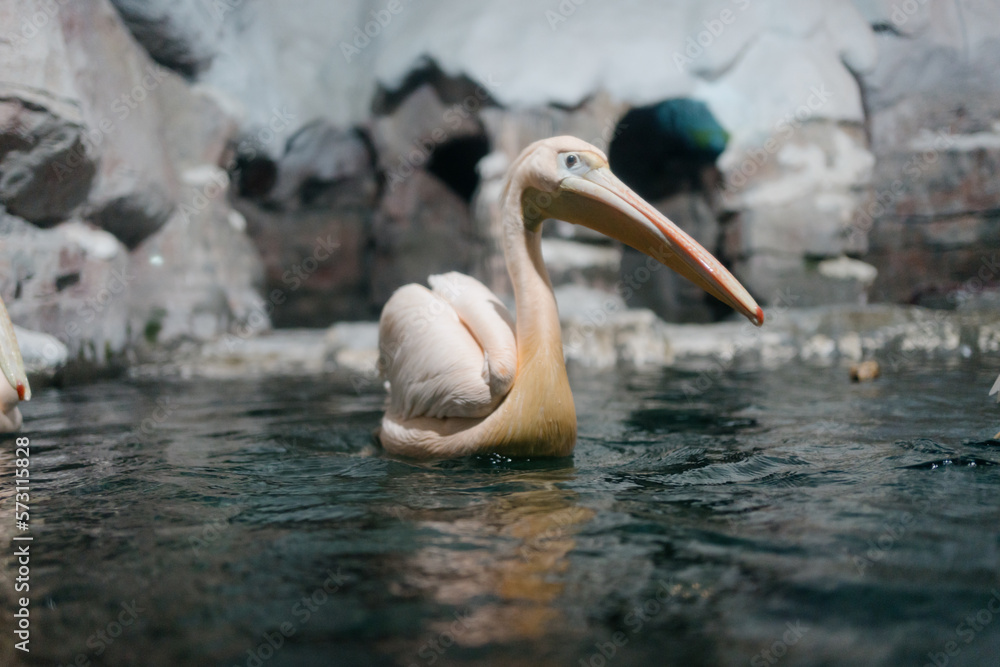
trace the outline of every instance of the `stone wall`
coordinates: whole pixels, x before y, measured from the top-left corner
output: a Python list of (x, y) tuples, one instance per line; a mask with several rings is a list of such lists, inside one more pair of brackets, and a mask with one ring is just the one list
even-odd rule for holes
[(879, 267), (879, 276), (872, 290), (876, 300), (950, 307), (982, 290), (1000, 286), (1000, 181), (1000, 77), (1000, 5), (988, 2), (877, 2), (866, 8), (867, 17), (877, 28), (878, 66), (862, 79), (875, 162), (871, 197), (853, 223), (859, 240), (868, 235), (866, 260)]
[[(68, 345), (70, 358), (100, 365), (159, 348), (235, 333), (237, 341), (269, 326), (325, 326), (336, 320), (373, 318), (396, 286), (450, 269), (472, 273), (508, 299), (509, 287), (496, 236), (498, 194), (508, 163), (534, 139), (568, 132), (610, 151), (630, 110), (677, 98), (705, 104), (727, 137), (718, 159), (663, 178), (684, 185), (650, 199), (725, 261), (765, 306), (790, 298), (799, 306), (894, 301), (946, 306), (997, 284), (1000, 272), (992, 252), (1000, 238), (998, 61), (1000, 57), (1000, 8), (970, 0), (692, 0), (682, 3), (639, 2), (625, 11), (616, 3), (502, 1), (437, 3), (301, 0), (293, 9), (263, 0), (96, 0), (90, 3), (0, 0), (0, 292), (17, 324), (50, 333)], [(555, 283), (595, 291), (595, 302), (644, 275), (642, 258), (584, 230), (556, 222), (547, 226), (544, 249)], [(708, 321), (725, 313), (665, 271), (629, 291), (630, 301), (675, 321)]]
[[(876, 66), (876, 32), (852, 2), (719, 0), (673, 5), (646, 2), (625, 13), (612, 3), (485, 2), (473, 6), (451, 1), (424, 6), (402, 1), (388, 5), (360, 0), (335, 5), (305, 2), (294, 12), (280, 12), (263, 2), (215, 3), (215, 17), (199, 22), (217, 30), (211, 58), (205, 55), (204, 29), (189, 30), (186, 41), (177, 37), (201, 10), (187, 2), (170, 11), (150, 9), (135, 29), (154, 54), (173, 44), (163, 62), (199, 63), (195, 76), (232, 94), (244, 108), (244, 134), (261, 138), (250, 147), (281, 165), (288, 137), (317, 117), (345, 131), (355, 128), (369, 138), (380, 188), (373, 209), (395, 213), (373, 215), (355, 257), (340, 259), (371, 268), (370, 281), (335, 284), (348, 291), (335, 301), (369, 304), (368, 317), (402, 281), (450, 268), (464, 268), (502, 293), (508, 291), (502, 259), (493, 239), (495, 200), (506, 164), (533, 139), (566, 132), (608, 147), (624, 114), (632, 107), (679, 97), (705, 101), (731, 137), (720, 162), (719, 190), (694, 207), (666, 200), (661, 204), (672, 212), (691, 212), (677, 223), (699, 233), (766, 305), (781, 288), (795, 284), (803, 304), (865, 301), (872, 281), (871, 267), (842, 260), (861, 257), (867, 247), (866, 234), (852, 234), (851, 223), (869, 193), (874, 162), (858, 78)], [(454, 247), (412, 225), (416, 212), (404, 212), (394, 187), (402, 173), (420, 172), (406, 187), (434, 188), (433, 153), (447, 142), (460, 137), (481, 137), (491, 155), (470, 178), (482, 177), (466, 215), (447, 202), (438, 217), (454, 221)], [(552, 258), (595, 257), (594, 267), (553, 266), (556, 278), (612, 290), (619, 281), (605, 273), (607, 252), (622, 252), (614, 246), (561, 225), (549, 230)], [(675, 280), (648, 284), (641, 302), (674, 319), (712, 319), (717, 313)], [(270, 288), (294, 259), (287, 251), (258, 245), (266, 257), (284, 256), (285, 265), (269, 265)], [(296, 224), (292, 213), (282, 227), (304, 233), (288, 247), (300, 247), (316, 231), (314, 223)], [(287, 110), (297, 121), (272, 133), (266, 129), (277, 108)], [(324, 324), (318, 317), (332, 314), (315, 297), (313, 321), (290, 316), (285, 322)], [(419, 270), (403, 268), (417, 255), (425, 258)], [(149, 24), (162, 25), (160, 39), (149, 39)], [(135, 13), (134, 3), (121, 1), (125, 16)], [(433, 201), (419, 195), (408, 198), (411, 203)]]
[(210, 91), (193, 85), (155, 63), (133, 37), (109, 1), (79, 2), (0, 1), (0, 22), (6, 33), (0, 49), (0, 292), (16, 324), (55, 336), (67, 346), (72, 363), (102, 367), (128, 363), (127, 354), (150, 346), (213, 338), (236, 326), (260, 306), (258, 257), (242, 230), (245, 222), (228, 204), (225, 154), (239, 126)]

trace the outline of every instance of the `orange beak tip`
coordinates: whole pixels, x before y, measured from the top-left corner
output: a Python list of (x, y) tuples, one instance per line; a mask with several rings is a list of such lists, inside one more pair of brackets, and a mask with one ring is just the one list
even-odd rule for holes
[(22, 383), (18, 383), (16, 389), (20, 401), (24, 401), (26, 394), (26, 386)]
[(759, 327), (763, 325), (765, 319), (763, 311), (761, 307), (757, 306), (755, 315), (754, 324)]

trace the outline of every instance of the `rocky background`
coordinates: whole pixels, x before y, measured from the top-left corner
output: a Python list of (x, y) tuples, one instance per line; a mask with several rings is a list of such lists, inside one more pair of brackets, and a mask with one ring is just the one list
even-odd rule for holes
[[(344, 320), (373, 320), (395, 287), (450, 269), (471, 273), (509, 299), (506, 273), (494, 236), (496, 200), (507, 164), (534, 139), (568, 132), (604, 148), (622, 178), (726, 262), (766, 308), (888, 302), (952, 309), (1000, 284), (1000, 78), (1000, 4), (987, 0), (752, 0), (485, 2), (378, 0), (267, 2), (263, 0), (0, 0), (0, 295), (34, 351), (31, 358), (83, 373), (115, 369), (214, 341), (229, 348), (273, 327), (325, 327)], [(643, 256), (564, 223), (548, 224), (544, 251), (566, 315), (593, 328), (628, 305), (648, 308), (668, 322), (712, 322), (726, 315), (709, 298), (666, 271), (651, 271)], [(626, 327), (657, 328), (658, 319), (643, 315), (629, 318)], [(333, 336), (370, 337), (370, 331), (341, 326)]]

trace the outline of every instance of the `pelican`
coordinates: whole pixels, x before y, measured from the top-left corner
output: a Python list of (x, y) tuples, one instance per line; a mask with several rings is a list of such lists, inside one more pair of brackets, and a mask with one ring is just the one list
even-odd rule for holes
[(765, 315), (747, 291), (715, 257), (612, 174), (603, 151), (577, 138), (565, 136), (538, 141), (528, 146), (510, 167), (500, 198), (504, 254), (516, 301), (516, 320), (490, 290), (470, 276), (454, 273), (429, 277), (430, 289), (414, 283), (399, 288), (385, 305), (379, 323), (380, 371), (388, 390), (387, 406), (377, 436), (387, 453), (418, 459), (441, 459), (491, 453), (515, 457), (567, 457), (575, 446), (577, 431), (576, 413), (565, 366), (557, 305), (541, 251), (541, 224), (551, 218), (579, 224), (623, 242), (670, 267), (760, 326)]
[(30, 399), (31, 393), (21, 354), (10, 318), (2, 299), (0, 299), (0, 366), (5, 380), (0, 379), (0, 433), (15, 432), (21, 428), (22, 417), (18, 407), (20, 401)]

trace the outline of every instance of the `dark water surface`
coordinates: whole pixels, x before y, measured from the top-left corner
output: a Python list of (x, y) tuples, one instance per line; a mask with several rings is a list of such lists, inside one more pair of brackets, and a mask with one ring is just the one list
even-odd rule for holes
[[(380, 418), (381, 395), (353, 393), (348, 382), (312, 378), (237, 382), (121, 382), (38, 392), (26, 410), (31, 450), (31, 654), (15, 653), (10, 629), (0, 640), (0, 661), (30, 664), (283, 666), (342, 665), (1000, 665), (1000, 465), (1000, 443), (987, 440), (1000, 426), (1000, 409), (986, 397), (997, 370), (971, 363), (890, 372), (872, 384), (851, 385), (845, 369), (798, 366), (727, 372), (694, 398), (683, 391), (699, 378), (693, 372), (607, 373), (573, 376), (581, 433), (574, 457), (555, 461), (465, 460), (422, 465), (390, 460), (370, 450), (370, 433)], [(13, 552), (14, 442), (5, 439), (0, 462), (0, 597), (4, 628), (12, 628), (17, 567)]]

